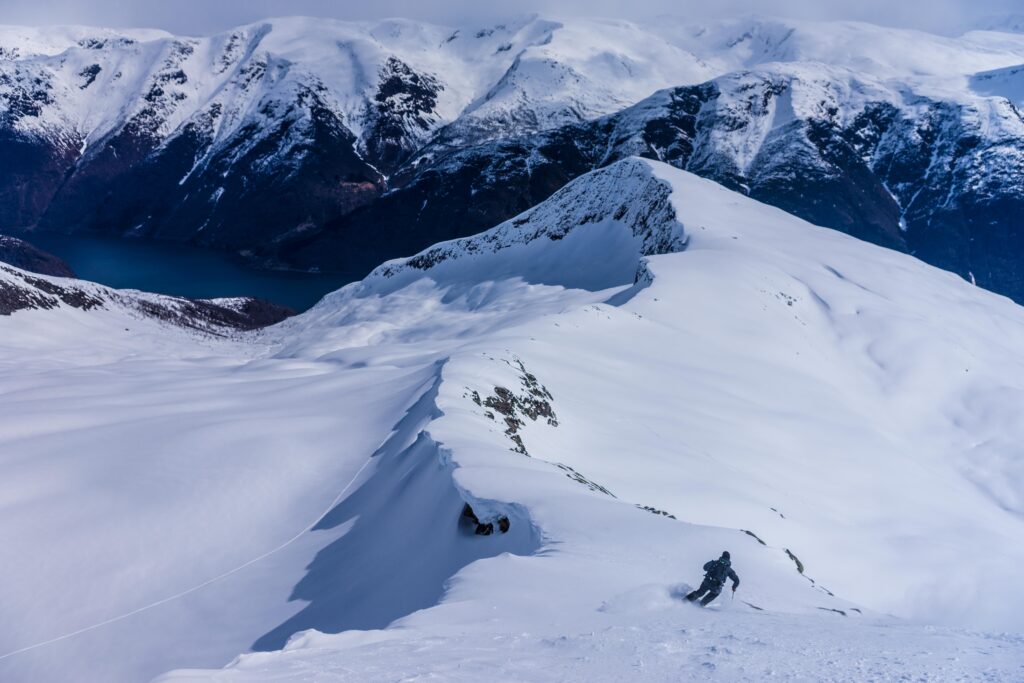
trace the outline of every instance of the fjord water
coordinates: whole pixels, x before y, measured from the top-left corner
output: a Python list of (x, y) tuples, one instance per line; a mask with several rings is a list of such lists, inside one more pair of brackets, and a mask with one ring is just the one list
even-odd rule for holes
[(28, 233), (9, 233), (65, 260), (80, 278), (116, 288), (126, 288), (193, 298), (209, 298), (243, 296), (257, 297), (290, 307), (301, 312), (311, 307), (324, 295), (360, 278), (362, 273), (313, 273), (294, 271), (256, 269), (248, 266), (235, 254), (174, 243), (98, 236), (32, 232)]

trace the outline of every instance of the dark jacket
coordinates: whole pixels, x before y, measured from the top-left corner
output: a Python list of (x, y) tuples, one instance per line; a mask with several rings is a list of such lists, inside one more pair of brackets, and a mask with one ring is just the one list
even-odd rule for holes
[(704, 579), (720, 586), (724, 584), (727, 578), (733, 582), (733, 589), (737, 588), (740, 582), (739, 577), (731, 567), (731, 563), (723, 557), (706, 563), (703, 568), (706, 573)]

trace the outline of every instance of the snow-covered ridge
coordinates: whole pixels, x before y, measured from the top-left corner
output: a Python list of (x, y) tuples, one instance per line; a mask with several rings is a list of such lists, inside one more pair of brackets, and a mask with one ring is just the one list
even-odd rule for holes
[[(631, 282), (638, 271), (642, 257), (679, 251), (685, 247), (685, 233), (669, 200), (670, 187), (653, 176), (648, 165), (637, 159), (628, 159), (571, 182), (539, 206), (479, 235), (439, 244), (412, 257), (387, 263), (375, 270), (364, 282), (371, 288), (376, 280), (395, 280), (385, 284), (391, 290), (421, 276), (413, 271), (430, 271), (432, 277), (445, 280), (452, 276), (465, 280), (498, 279), (520, 277), (529, 282), (599, 290)], [(544, 243), (529, 247), (537, 239)], [(518, 254), (501, 253), (515, 249)]]
[[(309, 340), (283, 352), (360, 367), (382, 357), (390, 367), (429, 349), (446, 357), (433, 400), (438, 410), (420, 436), (440, 445), (462, 496), (524, 511), (543, 534), (541, 553), (476, 561), (455, 575), (439, 605), (410, 615), (382, 632), (300, 633), (281, 652), (244, 655), (223, 670), (174, 672), (161, 681), (299, 680), (353, 674), (365, 680), (388, 680), (395, 673), (472, 680), (496, 676), (600, 679), (701, 680), (712, 670), (729, 680), (897, 678), (910, 668), (920, 676), (1012, 679), (1019, 670), (1019, 636), (974, 634), (914, 624), (920, 621), (1017, 630), (1020, 608), (987, 588), (1011, 581), (1021, 560), (1020, 472), (1014, 447), (1024, 370), (1014, 349), (1024, 341), (1024, 313), (1019, 306), (911, 258), (815, 227), (684, 172), (651, 162), (630, 161), (612, 168), (671, 187), (670, 201), (689, 238), (685, 251), (649, 256), (650, 286), (611, 306), (606, 294), (526, 284), (511, 265), (523, 262), (517, 247), (442, 249), (451, 259), (402, 269), (403, 288), (360, 297), (354, 285), (285, 327)], [(692, 614), (679, 605), (679, 578), (727, 546), (744, 581), (735, 601), (716, 614)], [(541, 385), (553, 420), (531, 417), (503, 397)], [(375, 321), (391, 325), (388, 337), (367, 333)], [(924, 642), (941, 648), (950, 657), (923, 656)], [(479, 276), (475, 289), (453, 274), (458, 270)], [(601, 171), (570, 185), (578, 195)], [(557, 251), (560, 242), (540, 238), (529, 242)], [(489, 270), (472, 268), (478, 257), (489, 258)], [(912, 618), (909, 622), (881, 616), (871, 610)], [(588, 238), (608, 243), (608, 236), (593, 230)]]

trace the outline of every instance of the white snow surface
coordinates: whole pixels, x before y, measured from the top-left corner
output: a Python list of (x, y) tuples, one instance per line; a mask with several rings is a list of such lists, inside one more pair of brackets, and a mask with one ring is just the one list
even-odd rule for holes
[[(626, 680), (1024, 680), (1024, 596), (1016, 589), (1024, 556), (1024, 399), (1024, 308), (909, 257), (822, 229), (664, 164), (630, 159), (579, 178), (538, 207), (478, 237), (441, 244), (412, 259), (391, 262), (300, 316), (261, 333), (230, 339), (198, 337), (110, 309), (25, 311), (0, 319), (0, 540), (0, 612), (13, 616), (0, 631), (0, 680), (138, 680), (175, 668), (160, 681)], [(730, 549), (742, 586), (702, 611), (679, 600), (722, 549)], [(507, 435), (499, 388), (551, 406), (552, 416), (517, 409), (519, 444)], [(458, 527), (465, 501), (484, 522), (509, 517), (510, 533), (481, 537)]]

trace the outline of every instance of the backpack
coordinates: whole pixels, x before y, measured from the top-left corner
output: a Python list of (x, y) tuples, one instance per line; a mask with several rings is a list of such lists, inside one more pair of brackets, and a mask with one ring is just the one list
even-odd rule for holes
[(718, 584), (723, 584), (726, 580), (731, 564), (726, 561), (719, 559), (708, 562), (704, 566), (706, 573), (706, 578)]

